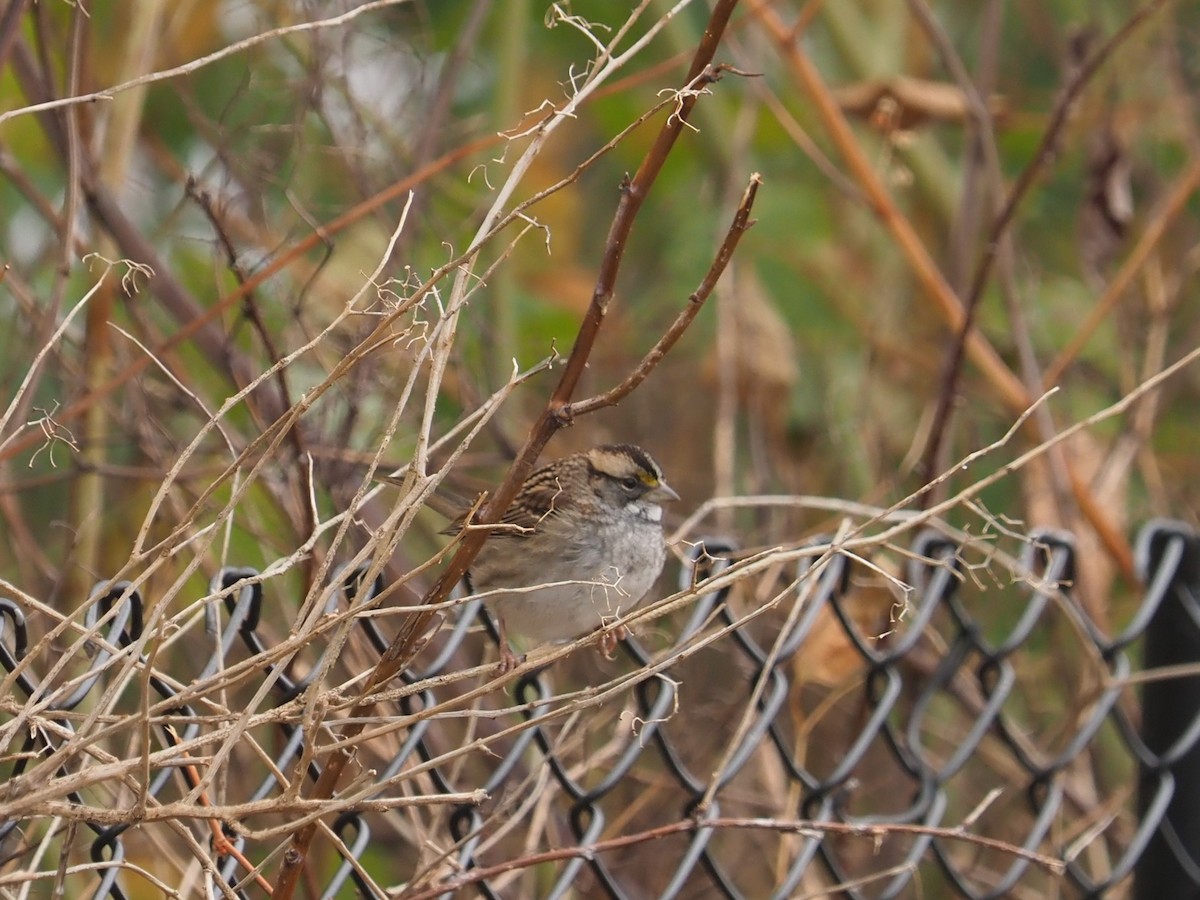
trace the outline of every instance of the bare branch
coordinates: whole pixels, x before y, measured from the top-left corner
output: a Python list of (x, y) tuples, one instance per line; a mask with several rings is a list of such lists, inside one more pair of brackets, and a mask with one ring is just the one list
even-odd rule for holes
[(749, 217), (762, 178), (756, 172), (751, 177), (730, 227), (709, 270), (701, 284), (688, 300), (688, 304), (656, 344), (633, 371), (618, 385), (601, 395), (563, 405), (559, 416), (568, 424), (578, 416), (618, 403), (632, 392), (646, 378), (682, 335), (702, 308), (728, 264), (741, 237), (753, 224)]
[(513, 870), (575, 858), (589, 859), (598, 854), (610, 852), (675, 835), (725, 829), (747, 829), (790, 832), (811, 837), (829, 834), (866, 838), (878, 844), (891, 835), (915, 835), (968, 843), (1031, 862), (1055, 874), (1065, 872), (1065, 864), (1060, 860), (1027, 850), (1009, 842), (972, 834), (961, 828), (895, 824), (869, 826), (811, 820), (749, 819), (715, 817), (684, 820), (644, 831), (583, 845), (567, 847), (531, 854), (491, 866), (481, 866), (427, 889), (405, 895), (406, 900), (428, 900)]
[[(561, 425), (559, 410), (572, 396), (604, 317), (627, 240), (637, 213), (695, 105), (696, 93), (685, 95), (676, 113), (668, 118), (636, 174), (626, 185), (608, 237), (593, 298), (556, 390), (508, 473), (480, 513), (478, 524), (487, 526), (498, 522), (521, 486), (549, 438)], [(374, 704), (369, 698), (374, 690), (400, 673), (409, 663), (433, 613), (428, 611), (414, 617), (400, 629), (363, 686), (361, 707), (351, 712), (351, 719), (364, 713)], [(685, 82), (689, 90), (716, 77), (708, 68), (738, 0), (718, 0)], [(441, 603), (463, 576), (488, 535), (486, 528), (468, 532), (445, 570), (423, 598), (424, 605)], [(290, 900), (298, 882), (316, 827), (314, 822), (294, 833), (276, 883), (275, 896)], [(347, 748), (331, 753), (311, 794), (316, 798), (332, 796), (353, 754)], [(349, 725), (347, 735), (355, 735), (363, 726)]]

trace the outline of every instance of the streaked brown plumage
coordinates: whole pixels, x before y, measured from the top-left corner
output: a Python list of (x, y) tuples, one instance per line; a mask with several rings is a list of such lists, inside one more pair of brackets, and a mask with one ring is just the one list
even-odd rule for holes
[[(661, 503), (679, 498), (664, 480), (660, 468), (643, 449), (627, 444), (604, 445), (554, 461), (532, 473), (501, 520), (510, 527), (490, 535), (467, 574), (470, 590), (481, 595), (500, 623), (502, 638), (502, 671), (517, 664), (507, 641), (508, 630), (537, 643), (573, 639), (634, 609), (644, 598), (663, 568), (667, 549), (663, 540)], [(461, 519), (448, 530), (453, 533), (462, 527)]]

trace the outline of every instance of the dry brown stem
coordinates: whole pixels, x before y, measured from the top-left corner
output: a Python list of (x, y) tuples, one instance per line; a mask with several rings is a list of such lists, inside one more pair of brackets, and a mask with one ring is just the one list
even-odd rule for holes
[[(991, 225), (965, 299), (965, 313), (945, 359), (936, 409), (920, 472), (923, 480), (929, 480), (936, 471), (942, 442), (946, 439), (954, 401), (957, 393), (968, 336), (974, 332), (974, 325), (996, 257), (1021, 204), (1044, 167), (1049, 164), (1076, 101), (1104, 64), (1110, 60), (1119, 46), (1164, 4), (1166, 0), (1152, 0), (1134, 12), (1116, 32), (1089, 56), (1072, 76), (1057, 101), (1031, 161), (1022, 171)], [(1096, 510), (1083, 484), (1072, 472), (1072, 487), (1080, 486), (1084, 493), (1077, 495), (1090, 520)], [(1127, 573), (1133, 573), (1128, 550), (1117, 549), (1118, 561)], [(1098, 526), (1108, 532), (1105, 519), (1100, 518)], [(1047, 379), (1048, 386), (1056, 385), (1058, 379)]]
[(478, 867), (431, 888), (399, 894), (406, 900), (428, 900), (513, 870), (574, 858), (589, 859), (598, 854), (614, 851), (675, 835), (725, 829), (745, 829), (790, 832), (805, 836), (832, 834), (866, 838), (878, 844), (890, 835), (918, 835), (968, 843), (982, 848), (1000, 851), (1035, 864), (1055, 874), (1061, 873), (1065, 867), (1062, 861), (1006, 842), (970, 833), (963, 828), (945, 828), (903, 824), (868, 826), (812, 820), (718, 818), (690, 819), (585, 845), (574, 846), (536, 853), (491, 866)]
[[(624, 250), (636, 216), (690, 115), (702, 88), (717, 77), (710, 64), (738, 0), (720, 0), (712, 13), (702, 41), (693, 58), (676, 110), (668, 117), (637, 172), (622, 188), (622, 195), (607, 238), (593, 296), (556, 389), (510, 469), (481, 512), (478, 524), (486, 526), (498, 522), (528, 475), (546, 443), (565, 422), (561, 414), (574, 393), (608, 309)], [(350, 713), (353, 720), (373, 708), (372, 693), (400, 673), (410, 662), (433, 614), (430, 610), (414, 616), (402, 627), (363, 686), (361, 705)], [(487, 529), (468, 531), (443, 573), (423, 598), (423, 604), (440, 604), (462, 578), (487, 536)], [(316, 829), (315, 821), (295, 833), (286, 851), (275, 888), (275, 896), (287, 899), (293, 895)], [(317, 799), (332, 796), (354, 754), (347, 748), (331, 752), (311, 793)], [(347, 727), (348, 738), (362, 728), (362, 724)]]

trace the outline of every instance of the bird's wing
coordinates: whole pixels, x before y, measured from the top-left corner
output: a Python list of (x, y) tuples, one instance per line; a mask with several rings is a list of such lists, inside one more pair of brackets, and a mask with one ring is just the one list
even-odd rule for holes
[[(537, 471), (530, 477), (501, 519), (501, 524), (515, 526), (511, 529), (503, 529), (496, 533), (514, 537), (524, 537), (539, 527), (546, 519), (560, 514), (568, 505), (558, 473), (550, 471)], [(449, 526), (440, 533), (456, 536), (462, 529), (467, 513), (465, 512), (457, 516)]]
[[(506, 524), (532, 530), (538, 528), (546, 519), (560, 514), (567, 506), (567, 496), (563, 489), (558, 472), (543, 470), (533, 474), (520, 491), (500, 521)], [(513, 531), (514, 534), (529, 533)]]

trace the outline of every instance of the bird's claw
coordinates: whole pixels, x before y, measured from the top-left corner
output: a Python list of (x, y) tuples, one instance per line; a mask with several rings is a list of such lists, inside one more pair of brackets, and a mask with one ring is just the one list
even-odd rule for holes
[(622, 624), (618, 624), (610, 629), (602, 629), (600, 633), (599, 647), (604, 658), (609, 660), (613, 659), (619, 643), (627, 638), (629, 634), (628, 629)]
[(501, 647), (500, 656), (496, 671), (496, 676), (499, 677), (506, 675), (514, 670), (526, 661), (526, 655), (522, 654), (519, 656), (513, 653), (512, 649), (505, 644)]

